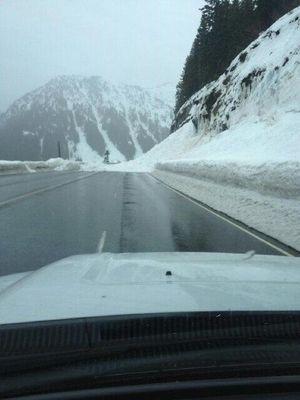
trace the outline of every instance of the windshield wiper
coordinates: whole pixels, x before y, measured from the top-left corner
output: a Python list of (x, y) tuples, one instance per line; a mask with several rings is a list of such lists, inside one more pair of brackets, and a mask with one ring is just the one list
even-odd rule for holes
[(0, 395), (12, 396), (21, 393), (39, 393), (39, 391), (67, 390), (71, 388), (96, 387), (118, 383), (125, 385), (131, 382), (163, 382), (167, 379), (181, 380), (194, 378), (202, 379), (256, 376), (292, 375), (300, 373), (300, 312), (203, 312), (199, 313), (172, 313), (86, 318), (56, 321), (39, 322), (0, 326)]

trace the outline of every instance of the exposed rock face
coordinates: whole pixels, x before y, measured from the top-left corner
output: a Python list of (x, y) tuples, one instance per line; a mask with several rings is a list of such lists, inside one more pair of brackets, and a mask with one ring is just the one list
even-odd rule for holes
[(44, 160), (58, 156), (58, 141), (60, 146), (62, 158), (79, 159), (86, 161), (101, 161), (107, 148), (111, 154), (111, 159), (118, 160), (127, 160), (135, 158), (145, 152), (164, 139), (168, 135), (172, 117), (172, 111), (171, 107), (141, 87), (135, 86), (111, 84), (99, 77), (61, 76), (52, 80), (42, 87), (27, 94), (12, 104), (5, 113), (0, 116), (0, 159), (15, 160)]

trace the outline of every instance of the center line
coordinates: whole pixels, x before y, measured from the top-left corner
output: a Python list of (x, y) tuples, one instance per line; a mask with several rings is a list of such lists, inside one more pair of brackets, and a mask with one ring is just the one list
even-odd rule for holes
[(105, 231), (104, 230), (99, 241), (99, 243), (97, 247), (97, 251), (98, 253), (102, 253), (104, 245), (105, 245), (106, 236), (107, 232)]

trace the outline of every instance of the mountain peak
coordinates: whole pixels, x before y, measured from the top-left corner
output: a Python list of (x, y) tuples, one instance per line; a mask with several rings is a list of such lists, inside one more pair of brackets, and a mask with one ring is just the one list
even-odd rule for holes
[(132, 159), (142, 154), (161, 141), (168, 135), (172, 116), (172, 111), (170, 106), (157, 98), (150, 92), (138, 86), (132, 85), (110, 83), (99, 76), (61, 75), (50, 80), (43, 86), (27, 94), (13, 103), (6, 113), (2, 115), (0, 129), (1, 140), (4, 144), (0, 150), (0, 158), (4, 159), (35, 160), (46, 159), (57, 156), (57, 143), (60, 143), (62, 157), (87, 161), (102, 161), (107, 148), (111, 154), (111, 158), (119, 161)]

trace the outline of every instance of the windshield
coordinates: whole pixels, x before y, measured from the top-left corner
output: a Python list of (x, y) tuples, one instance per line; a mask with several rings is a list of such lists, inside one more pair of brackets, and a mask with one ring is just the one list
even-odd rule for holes
[[(224, 326), (214, 325), (213, 330), (237, 329), (230, 324), (230, 312), (250, 324), (247, 313), (258, 313), (253, 326), (264, 324), (261, 314), (272, 313), (283, 315), (296, 315), (300, 308), (300, 46), (300, 0), (2, 0), (0, 4), (0, 323), (0, 335), (10, 329), (12, 339), (22, 324), (43, 323), (46, 330), (63, 321), (99, 317), (101, 322), (87, 322), (93, 332), (94, 323), (106, 332), (106, 318), (121, 318), (129, 331), (149, 314), (148, 326), (160, 326), (156, 316), (168, 314), (174, 323), (166, 335), (193, 330), (194, 325), (184, 325), (182, 313), (201, 313), (201, 332), (208, 317), (226, 314)], [(116, 333), (124, 326), (118, 319)], [(139, 331), (137, 341), (147, 337)], [(93, 334), (87, 338), (93, 349)], [(42, 329), (34, 324), (34, 333)]]

